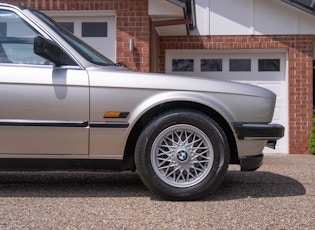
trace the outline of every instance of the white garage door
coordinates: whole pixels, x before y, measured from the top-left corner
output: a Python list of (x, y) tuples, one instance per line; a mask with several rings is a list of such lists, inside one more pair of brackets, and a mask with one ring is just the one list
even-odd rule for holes
[(273, 91), (277, 96), (276, 108), (272, 122), (282, 124), (286, 129), (285, 137), (278, 141), (275, 151), (269, 148), (264, 148), (264, 153), (288, 153), (288, 97), (287, 66), (287, 55), (285, 50), (276, 50), (262, 52), (257, 50), (248, 52), (244, 51), (235, 51), (213, 52), (206, 50), (166, 50), (166, 72), (171, 74), (190, 75), (208, 77), (247, 83), (263, 87)]
[(66, 12), (60, 11), (57, 12), (53, 11), (47, 11), (46, 14), (50, 16), (68, 30), (91, 46), (104, 55), (116, 63), (116, 18), (114, 12), (110, 11), (64, 11)]

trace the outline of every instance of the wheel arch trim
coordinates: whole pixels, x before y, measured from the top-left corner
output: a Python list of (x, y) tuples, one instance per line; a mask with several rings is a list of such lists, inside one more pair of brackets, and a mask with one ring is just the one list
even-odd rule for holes
[(214, 97), (202, 95), (205, 93), (185, 92), (168, 92), (156, 95), (145, 100), (135, 108), (133, 112), (131, 112), (130, 123), (130, 131), (126, 143), (124, 153), (124, 159), (130, 158), (134, 152), (131, 147), (135, 146), (136, 141), (141, 132), (148, 122), (155, 116), (169, 110), (178, 108), (187, 109), (192, 109), (203, 113), (212, 118), (221, 125), (224, 124), (224, 130), (228, 132), (227, 136), (230, 144), (236, 150), (235, 153), (231, 153), (231, 162), (238, 163), (238, 156), (237, 145), (235, 140), (234, 131), (231, 122), (234, 118), (228, 108), (221, 103)]
[[(131, 125), (131, 127), (146, 113), (157, 106), (159, 106), (168, 103), (172, 103), (187, 102), (199, 104), (205, 106), (218, 113), (223, 118), (230, 123), (235, 121), (233, 114), (228, 107), (214, 96), (210, 94), (205, 95), (205, 93), (193, 92), (188, 92), (184, 91), (182, 92), (163, 92), (152, 96), (148, 98), (143, 101), (131, 112), (129, 122)], [(231, 130), (234, 127), (230, 124)]]

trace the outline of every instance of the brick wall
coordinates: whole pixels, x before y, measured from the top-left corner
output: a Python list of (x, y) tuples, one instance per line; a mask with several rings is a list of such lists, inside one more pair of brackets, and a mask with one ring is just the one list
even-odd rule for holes
[(165, 73), (165, 49), (207, 49), (216, 50), (239, 49), (266, 49), (279, 48), (288, 50), (289, 100), (289, 153), (295, 154), (308, 153), (308, 147), (312, 123), (313, 109), (313, 105), (312, 84), (313, 80), (312, 47), (312, 35), (305, 36), (301, 35), (294, 35), (290, 36), (208, 36), (192, 36), (170, 37), (160, 37), (160, 49), (158, 54), (159, 58), (159, 67), (158, 72)]
[[(148, 15), (148, 0), (90, 0), (24, 0), (18, 1), (14, 0), (8, 0), (4, 2), (13, 4), (26, 6), (41, 10), (117, 10), (117, 30), (116, 34), (117, 44), (116, 52), (117, 62), (124, 62), (131, 70), (142, 72), (149, 72), (150, 70), (149, 64), (150, 56), (150, 19)], [(135, 46), (134, 52), (129, 52), (129, 39), (133, 39)]]

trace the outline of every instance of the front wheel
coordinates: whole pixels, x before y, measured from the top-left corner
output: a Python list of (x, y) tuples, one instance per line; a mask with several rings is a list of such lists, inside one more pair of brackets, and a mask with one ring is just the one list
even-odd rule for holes
[(165, 199), (172, 200), (194, 200), (202, 198), (207, 195), (217, 187), (222, 181), (227, 170), (229, 161), (229, 149), (227, 139), (224, 132), (216, 122), (207, 116), (196, 111), (188, 110), (175, 110), (166, 113), (160, 116), (147, 126), (140, 136), (136, 146), (135, 161), (138, 173), (144, 183), (151, 191)]

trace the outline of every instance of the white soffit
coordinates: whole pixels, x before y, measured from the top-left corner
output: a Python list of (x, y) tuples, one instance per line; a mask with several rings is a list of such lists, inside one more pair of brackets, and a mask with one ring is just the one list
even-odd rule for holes
[[(166, 20), (183, 19), (185, 17), (183, 8), (165, 0), (149, 0), (149, 16), (151, 17), (152, 21), (162, 21)], [(164, 26), (156, 27), (157, 32), (161, 36), (172, 36), (187, 35), (187, 29), (186, 25), (182, 24), (184, 25), (178, 25)]]
[(156, 29), (159, 35), (162, 36), (183, 36), (187, 35), (187, 29), (186, 25), (178, 25), (174, 26), (170, 26), (156, 27)]
[(173, 18), (183, 18), (184, 16), (184, 12), (182, 7), (176, 5), (165, 0), (149, 0), (149, 6), (148, 13), (151, 18), (166, 18), (164, 17)]

